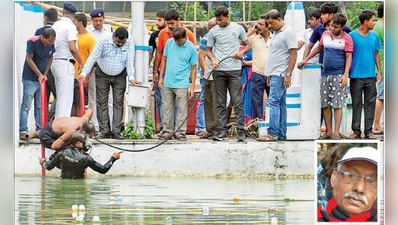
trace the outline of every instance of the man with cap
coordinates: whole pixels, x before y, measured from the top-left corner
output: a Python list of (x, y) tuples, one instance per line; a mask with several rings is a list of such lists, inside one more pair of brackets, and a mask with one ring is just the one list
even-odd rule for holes
[(83, 67), (83, 63), (80, 57), (76, 46), (77, 36), (78, 33), (74, 21), (75, 14), (78, 10), (74, 4), (66, 1), (63, 5), (63, 10), (61, 19), (58, 21), (51, 27), (56, 31), (57, 37), (54, 44), (55, 46), (54, 60), (52, 64), (51, 69), (55, 79), (55, 84), (57, 92), (57, 97), (55, 117), (57, 118), (62, 117), (69, 117), (71, 114), (73, 100), (74, 80), (75, 69), (74, 64), (77, 60), (79, 69)]
[(87, 152), (87, 151), (91, 149), (91, 144), (89, 141), (88, 136), (84, 132), (79, 130), (74, 133), (71, 138), (71, 147), (63, 149), (62, 151), (58, 151), (51, 156), (47, 163), (46, 158), (41, 158), (39, 162), (42, 166), (48, 170), (52, 170), (56, 166), (60, 166), (61, 170), (61, 178), (76, 179), (83, 179), (85, 170), (88, 167), (99, 173), (103, 174), (107, 173), (112, 166), (114, 162), (120, 158), (120, 154), (124, 151), (114, 152), (109, 160), (106, 164), (102, 165), (94, 160)]
[[(104, 24), (105, 16), (105, 11), (101, 8), (96, 8), (90, 13), (91, 21), (91, 25), (87, 26), (87, 31), (93, 35), (97, 43), (103, 36), (111, 36), (113, 32), (112, 27), (107, 24)], [(93, 115), (91, 119), (91, 123), (93, 123), (95, 127), (96, 131), (99, 131), (99, 127), (97, 115), (96, 96), (96, 91), (95, 72), (91, 72), (93, 73), (88, 74), (88, 102), (89, 108), (93, 109)], [(112, 124), (113, 115), (112, 92), (111, 90), (109, 96), (108, 108), (109, 112), (110, 124)]]
[(332, 173), (330, 182), (333, 189), (333, 196), (326, 205), (326, 208), (318, 207), (318, 222), (377, 222), (377, 209), (376, 205), (377, 195), (378, 170), (377, 169), (379, 158), (379, 153), (375, 148), (368, 146), (364, 147), (356, 147), (350, 148), (338, 162), (337, 169)]

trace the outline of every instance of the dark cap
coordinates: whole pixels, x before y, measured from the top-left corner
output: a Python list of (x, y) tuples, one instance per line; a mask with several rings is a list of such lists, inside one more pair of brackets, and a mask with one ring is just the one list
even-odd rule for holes
[(64, 9), (72, 13), (75, 13), (79, 11), (75, 4), (74, 4), (70, 2), (64, 2), (63, 7)]
[(100, 8), (96, 8), (98, 9), (94, 9), (90, 14), (91, 18), (96, 17), (104, 17), (104, 10)]

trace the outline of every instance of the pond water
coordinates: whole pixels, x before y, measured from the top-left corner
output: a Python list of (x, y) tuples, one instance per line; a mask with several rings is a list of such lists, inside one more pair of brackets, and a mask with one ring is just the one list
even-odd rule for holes
[[(85, 180), (63, 180), (53, 177), (47, 177), (43, 179), (39, 177), (17, 177), (15, 179), (15, 218), (16, 224), (76, 224), (76, 216), (81, 219), (80, 214), (84, 215), (84, 224), (99, 224), (93, 222), (93, 217), (98, 216), (102, 224), (248, 224), (270, 224), (271, 218), (276, 217), (280, 224), (314, 224), (314, 185), (312, 180), (275, 181), (252, 179), (180, 178), (159, 178), (111, 177), (107, 176), (97, 177), (90, 177)], [(72, 205), (85, 205), (85, 211), (72, 210)]]

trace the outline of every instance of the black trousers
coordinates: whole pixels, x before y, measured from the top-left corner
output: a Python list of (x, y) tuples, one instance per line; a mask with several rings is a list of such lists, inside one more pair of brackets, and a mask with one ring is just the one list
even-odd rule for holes
[[(364, 106), (364, 113), (365, 117), (364, 124), (365, 128), (364, 133), (366, 135), (372, 132), (372, 127), (374, 119), (375, 102), (377, 94), (376, 85), (376, 78), (350, 78), (350, 89), (351, 93), (353, 110), (352, 123), (352, 129), (354, 133), (360, 136), (361, 134), (361, 115), (363, 104)], [(364, 97), (364, 103), (362, 103), (362, 94)]]
[(113, 122), (112, 126), (113, 128), (113, 133), (119, 133), (121, 130), (123, 111), (123, 107), (124, 99), (126, 88), (126, 79), (127, 73), (125, 68), (119, 75), (112, 76), (105, 74), (99, 67), (95, 70), (96, 92), (97, 115), (99, 126), (99, 131), (104, 134), (109, 134), (110, 132), (109, 121), (108, 102), (110, 87), (112, 87), (113, 95)]
[(48, 121), (53, 117), (55, 116), (56, 100), (56, 93), (55, 82), (54, 77), (51, 71), (52, 70), (50, 70), (47, 75), (47, 79), (46, 83), (47, 89), (46, 88), (47, 94), (47, 103), (48, 105), (50, 94), (52, 93), (54, 97), (54, 100), (52, 104), (48, 113)]

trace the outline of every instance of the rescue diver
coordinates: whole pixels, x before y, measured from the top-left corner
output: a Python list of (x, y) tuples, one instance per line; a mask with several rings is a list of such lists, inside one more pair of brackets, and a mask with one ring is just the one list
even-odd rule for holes
[(87, 152), (91, 149), (92, 145), (89, 140), (89, 136), (83, 131), (79, 130), (75, 131), (70, 139), (71, 146), (55, 152), (50, 158), (48, 162), (45, 158), (41, 158), (40, 163), (44, 168), (48, 170), (52, 170), (56, 166), (60, 166), (61, 170), (61, 178), (78, 179), (84, 178), (84, 172), (87, 167), (89, 167), (95, 171), (104, 174), (109, 171), (115, 161), (119, 159), (121, 154), (124, 151), (114, 152), (112, 156), (106, 164), (102, 165), (94, 160)]

